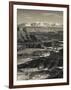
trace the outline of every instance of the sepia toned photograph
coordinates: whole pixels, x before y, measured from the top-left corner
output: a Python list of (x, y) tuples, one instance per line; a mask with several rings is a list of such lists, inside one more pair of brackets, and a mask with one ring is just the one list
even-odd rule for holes
[(69, 83), (69, 16), (69, 7), (68, 5), (52, 4), (33, 3), (24, 2), (10, 2), (9, 15), (10, 16), (9, 23), (10, 24), (9, 27), (10, 31), (9, 32), (9, 60), (10, 58), (9, 65), (9, 87), (12, 88), (17, 88), (32, 87), (47, 86), (64, 85), (68, 85)]
[(17, 9), (17, 79), (20, 80), (26, 80), (35, 79), (33, 80), (42, 79), (50, 79), (59, 78), (63, 78), (63, 11), (56, 11), (46, 10), (48, 11), (31, 10)]

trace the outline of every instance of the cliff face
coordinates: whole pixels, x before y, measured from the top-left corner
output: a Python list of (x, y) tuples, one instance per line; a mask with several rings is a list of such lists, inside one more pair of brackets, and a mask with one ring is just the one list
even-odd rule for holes
[[(28, 32), (26, 28), (27, 27), (19, 28), (18, 26), (17, 33), (17, 44), (19, 49), (19, 45), (20, 46), (24, 48), (40, 48), (51, 47), (53, 42), (55, 45), (55, 43), (59, 43), (59, 41), (63, 41), (63, 31), (51, 32), (46, 32), (43, 30), (45, 32), (39, 32), (39, 30), (35, 32)], [(29, 31), (30, 31), (30, 30), (29, 29)]]
[(63, 38), (62, 39), (63, 34), (63, 30), (62, 32), (63, 28), (61, 27), (31, 27), (33, 26), (28, 27), (22, 26), (18, 26), (17, 31), (17, 38), (21, 40), (32, 40), (30, 41), (39, 39), (43, 40), (44, 38), (44, 42), (46, 40), (52, 39), (51, 38), (55, 39), (59, 39), (61, 37), (62, 40)]
[(53, 30), (53, 32), (51, 27), (49, 32), (48, 30), (47, 32), (44, 28), (38, 27), (34, 27), (36, 28), (32, 27), (30, 28), (23, 26), (25, 27), (18, 27), (17, 30), (17, 66), (18, 74), (17, 72), (18, 76), (18, 80), (22, 80), (23, 78), (23, 80), (36, 79), (47, 79), (58, 78), (62, 78), (63, 76), (63, 31), (57, 28), (55, 28), (59, 30)]

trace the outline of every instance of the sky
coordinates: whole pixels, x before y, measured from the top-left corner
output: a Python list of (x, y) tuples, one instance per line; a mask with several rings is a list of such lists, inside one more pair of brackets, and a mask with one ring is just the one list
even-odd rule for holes
[(21, 9), (17, 9), (17, 24), (20, 25), (18, 24), (29, 23), (42, 22), (54, 24), (58, 23), (56, 24), (63, 24), (63, 12), (61, 11), (48, 11), (50, 10), (45, 11), (39, 10), (41, 11), (37, 10), (29, 10)]

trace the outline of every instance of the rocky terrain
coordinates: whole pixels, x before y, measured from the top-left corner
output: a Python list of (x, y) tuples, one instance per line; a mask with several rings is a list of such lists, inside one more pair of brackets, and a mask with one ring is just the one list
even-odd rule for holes
[(19, 29), (18, 27), (17, 34), (17, 79), (20, 80), (26, 80), (35, 79), (33, 80), (38, 79), (48, 79), (59, 78), (63, 78), (63, 33), (62, 31), (52, 32), (27, 32), (26, 28), (23, 28), (23, 30), (19, 30)]

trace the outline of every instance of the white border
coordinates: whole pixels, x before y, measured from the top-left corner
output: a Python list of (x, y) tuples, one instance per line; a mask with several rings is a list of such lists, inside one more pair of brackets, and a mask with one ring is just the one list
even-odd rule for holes
[[(13, 84), (16, 85), (21, 85), (36, 84), (43, 84), (47, 83), (45, 84), (52, 83), (56, 83), (67, 82), (67, 8), (49, 7), (38, 6), (34, 6), (22, 5), (24, 6), (20, 5), (14, 5), (13, 10), (13, 17), (14, 15), (13, 20), (13, 32), (14, 30), (13, 35), (14, 35), (13, 42), (13, 47), (14, 45), (13, 52), (13, 57), (14, 55), (13, 60), (13, 66), (14, 64), (13, 71), (13, 78), (14, 76), (13, 80)], [(64, 53), (63, 57), (64, 55), (63, 60), (64, 58), (63, 63), (63, 69), (64, 67), (63, 74), (64, 72), (63, 76), (64, 75), (63, 77), (65, 78), (61, 79), (55, 79), (41, 80), (17, 80), (17, 9), (25, 9), (40, 10), (48, 10), (59, 11), (63, 11), (64, 12), (63, 15), (63, 29), (64, 33), (63, 37), (64, 41), (64, 47), (63, 45), (64, 51), (63, 55)]]

